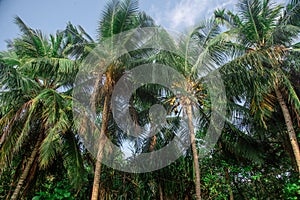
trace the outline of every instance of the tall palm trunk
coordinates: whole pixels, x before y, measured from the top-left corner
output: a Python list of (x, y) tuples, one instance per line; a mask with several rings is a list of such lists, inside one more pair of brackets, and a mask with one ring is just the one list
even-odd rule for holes
[(100, 137), (99, 141), (98, 150), (97, 156), (95, 169), (94, 174), (94, 179), (93, 184), (92, 195), (91, 200), (98, 200), (99, 190), (100, 183), (101, 167), (103, 155), (104, 146), (106, 142), (105, 132), (106, 132), (108, 126), (109, 114), (109, 108), (110, 98), (110, 93), (109, 93), (105, 96), (103, 112), (102, 117), (102, 123), (100, 133)]
[(300, 178), (300, 153), (296, 135), (295, 130), (294, 130), (292, 121), (288, 108), (278, 87), (276, 87), (275, 90), (276, 95), (282, 111), (284, 116), (285, 121), (287, 128), (288, 134), (293, 151), (295, 158), (298, 172)]
[(186, 101), (187, 101), (186, 108), (188, 120), (188, 124), (190, 135), (192, 150), (193, 154), (193, 158), (195, 173), (195, 184), (196, 198), (197, 200), (201, 200), (201, 190), (200, 185), (201, 187), (200, 178), (200, 172), (199, 165), (198, 154), (196, 144), (194, 129), (193, 120), (192, 109), (191, 102), (188, 98)]
[(163, 191), (160, 181), (158, 184), (159, 194), (159, 196), (160, 200), (163, 200)]
[(18, 182), (13, 194), (11, 198), (11, 200), (17, 200), (20, 193), (22, 187), (25, 181), (29, 174), (31, 168), (38, 153), (40, 145), (41, 145), (42, 137), (43, 139), (43, 134), (40, 134), (29, 159), (23, 172)]
[(228, 167), (224, 167), (226, 181), (228, 186), (229, 195), (229, 199), (232, 200), (234, 200), (234, 197), (233, 192), (231, 186), (230, 178), (229, 174), (229, 170)]

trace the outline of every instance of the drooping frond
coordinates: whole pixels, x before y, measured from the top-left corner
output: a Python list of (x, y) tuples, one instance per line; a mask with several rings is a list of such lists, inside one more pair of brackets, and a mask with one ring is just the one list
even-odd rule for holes
[(280, 20), (280, 24), (288, 24), (298, 26), (300, 26), (299, 20), (300, 16), (300, 1), (298, 0), (290, 0), (286, 7), (284, 11), (284, 13)]
[(292, 43), (297, 39), (298, 39), (300, 31), (300, 27), (288, 24), (279, 24), (274, 30), (270, 37), (270, 40), (271, 44), (278, 44), (287, 46), (291, 46)]
[(250, 136), (247, 135), (238, 129), (232, 124), (228, 121), (225, 126), (224, 133), (222, 133), (220, 140), (221, 145), (224, 150), (229, 152), (233, 155), (238, 159), (240, 158), (249, 160), (256, 163), (261, 164), (263, 163), (263, 148), (261, 147), (261, 143), (260, 143)]
[(300, 113), (300, 102), (299, 97), (296, 92), (292, 84), (291, 85), (291, 81), (285, 76), (283, 76), (283, 84), (287, 90), (287, 92), (288, 100), (291, 105), (293, 105), (294, 111), (296, 115), (299, 119)]
[(68, 175), (71, 181), (71, 183), (74, 187), (75, 188), (79, 189), (81, 187), (85, 177), (83, 175), (85, 170), (84, 170), (82, 154), (82, 149), (80, 149), (79, 145), (79, 141), (74, 133), (70, 131), (69, 131), (64, 134), (63, 135), (63, 151), (64, 164), (68, 172)]
[(79, 26), (77, 27), (72, 24), (69, 22), (66, 27), (64, 33), (65, 31), (66, 44), (65, 53), (70, 56), (76, 58), (80, 60), (86, 57), (92, 50), (95, 46), (95, 42), (92, 37), (88, 34), (86, 32), (83, 28), (84, 27)]

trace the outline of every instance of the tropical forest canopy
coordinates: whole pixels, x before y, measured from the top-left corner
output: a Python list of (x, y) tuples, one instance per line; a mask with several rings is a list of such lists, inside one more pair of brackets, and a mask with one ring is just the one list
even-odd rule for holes
[[(139, 9), (137, 0), (110, 0), (107, 4), (99, 21), (97, 38), (93, 38), (79, 25), (67, 23), (66, 28), (50, 35), (43, 34), (43, 30), (31, 28), (19, 16), (14, 19), (22, 35), (7, 42), (7, 50), (0, 52), (0, 199), (131, 199), (189, 200), (196, 199), (298, 199), (300, 195), (300, 153), (299, 149), (300, 129), (300, 42), (300, 0), (290, 0), (285, 6), (270, 0), (238, 0), (236, 11), (221, 9), (216, 10), (210, 19), (199, 21), (192, 31), (175, 36), (167, 32), (148, 15)], [(119, 87), (118, 82), (140, 66), (149, 66), (136, 75), (144, 81), (155, 72), (154, 66), (169, 66), (170, 71), (163, 71), (159, 77), (136, 88), (128, 98), (128, 115), (135, 126), (127, 130), (121, 127), (120, 123), (127, 123), (127, 119), (115, 120), (125, 109), (121, 106), (113, 108), (114, 104), (121, 105), (127, 94), (127, 85), (123, 84), (115, 103), (114, 92)], [(167, 165), (157, 169), (142, 172), (137, 170), (136, 158), (141, 155), (151, 155), (142, 163), (144, 168), (157, 166), (177, 152), (181, 155)], [(177, 148), (162, 158), (153, 155), (173, 142), (177, 141)], [(141, 126), (155, 133), (148, 137), (135, 136)], [(174, 79), (173, 72), (179, 75), (168, 88), (159, 82), (164, 80)], [(116, 56), (120, 45), (134, 49)], [(110, 144), (127, 151), (125, 156), (113, 151)], [(113, 57), (110, 62), (91, 59), (91, 54), (102, 58)], [(160, 32), (158, 38), (144, 37), (156, 31)], [(109, 157), (120, 164), (114, 166), (106, 162)], [(157, 130), (155, 124), (162, 121), (167, 124)], [(166, 119), (157, 117), (161, 110), (165, 110)], [(213, 138), (217, 139), (210, 148), (204, 148)], [(88, 101), (81, 107), (76, 104), (87, 97)], [(186, 120), (186, 126), (181, 128), (182, 119)], [(182, 142), (189, 141), (187, 148)], [(216, 138), (215, 132), (221, 133)], [(179, 135), (182, 140), (175, 140)], [(84, 76), (76, 77), (83, 72)], [(219, 80), (222, 84), (216, 85)]]

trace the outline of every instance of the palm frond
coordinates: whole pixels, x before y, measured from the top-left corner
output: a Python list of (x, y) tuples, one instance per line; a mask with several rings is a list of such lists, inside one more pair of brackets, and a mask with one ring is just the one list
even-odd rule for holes
[(290, 80), (285, 76), (283, 76), (283, 85), (287, 88), (287, 92), (288, 98), (289, 103), (293, 105), (295, 114), (297, 115), (295, 116), (300, 116), (300, 103), (299, 98), (293, 86), (292, 85)]
[(230, 11), (228, 11), (224, 9), (218, 9), (214, 11), (214, 16), (218, 23), (222, 25), (226, 25), (226, 27), (230, 29), (235, 28), (236, 28), (240, 27), (242, 23), (239, 17), (235, 14)]
[(286, 8), (283, 15), (280, 20), (280, 24), (287, 24), (299, 26), (300, 25), (299, 21), (300, 15), (300, 1), (298, 0), (290, 0), (286, 7)]
[(39, 160), (39, 165), (41, 168), (45, 168), (50, 166), (53, 162), (57, 155), (62, 151), (62, 147), (60, 138), (56, 131), (58, 130), (56, 128), (55, 130), (51, 130), (42, 142), (40, 148), (39, 153), (40, 151)]
[(76, 137), (73, 132), (67, 131), (63, 136), (63, 141), (64, 143), (63, 148), (63, 152), (64, 164), (67, 169), (69, 177), (73, 186), (78, 189), (81, 187), (85, 177), (84, 176), (84, 172), (85, 172), (83, 164), (82, 151), (79, 146), (79, 141)]
[(228, 121), (225, 126), (226, 127), (224, 131), (221, 136), (220, 141), (224, 150), (229, 152), (234, 155), (237, 159), (242, 158), (261, 164), (264, 162), (263, 157), (263, 148), (261, 147), (261, 143), (260, 143), (251, 137), (247, 135), (238, 129), (232, 124)]
[(258, 0), (242, 0), (238, 2), (239, 10), (239, 15), (241, 19), (245, 25), (245, 31), (248, 31), (248, 35), (250, 40), (259, 41), (261, 40), (259, 32), (259, 22), (258, 17), (260, 14), (262, 8), (261, 7), (261, 2)]

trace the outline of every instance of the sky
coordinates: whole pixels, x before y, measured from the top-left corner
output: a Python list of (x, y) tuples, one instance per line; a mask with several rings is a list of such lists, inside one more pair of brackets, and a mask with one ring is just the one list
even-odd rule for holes
[[(97, 27), (107, 0), (0, 0), (0, 51), (6, 49), (6, 44), (5, 40), (14, 38), (18, 36), (19, 32), (18, 28), (14, 23), (14, 17), (19, 16), (28, 25), (34, 29), (40, 29), (47, 34), (54, 34), (58, 30), (63, 30), (69, 21), (75, 25), (80, 25), (95, 39)], [(139, 0), (140, 10), (144, 11), (155, 19), (156, 23), (166, 28), (176, 31), (181, 31), (190, 29), (198, 24), (201, 20), (211, 18), (213, 11), (217, 8), (225, 8), (234, 9), (237, 2), (237, 0)], [(285, 1), (283, 0), (277, 0), (276, 2), (281, 1)]]

